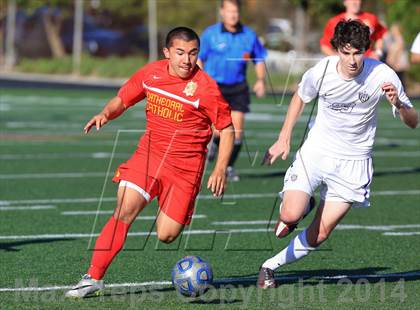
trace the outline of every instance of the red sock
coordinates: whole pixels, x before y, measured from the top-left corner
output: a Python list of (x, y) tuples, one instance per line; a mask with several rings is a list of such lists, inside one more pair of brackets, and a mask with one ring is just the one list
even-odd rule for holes
[(124, 244), (130, 225), (116, 219), (112, 216), (110, 220), (106, 224), (103, 228), (101, 233), (97, 239), (95, 245), (94, 251), (92, 257), (91, 264), (87, 273), (94, 279), (98, 280), (102, 279), (108, 267), (114, 258), (122, 248)]

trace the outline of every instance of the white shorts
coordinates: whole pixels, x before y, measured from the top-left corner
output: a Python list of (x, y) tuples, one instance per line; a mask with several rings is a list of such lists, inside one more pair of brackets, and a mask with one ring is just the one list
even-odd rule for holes
[(317, 188), (321, 185), (320, 192), (320, 196), (322, 200), (328, 201), (345, 202), (352, 203), (354, 207), (358, 207), (369, 206), (370, 186), (373, 174), (373, 167), (371, 158), (359, 160), (354, 160), (340, 159), (329, 157), (314, 151), (307, 147), (303, 146), (297, 153), (294, 161), (285, 174), (284, 185), (282, 193), (288, 190), (301, 190), (312, 196)]

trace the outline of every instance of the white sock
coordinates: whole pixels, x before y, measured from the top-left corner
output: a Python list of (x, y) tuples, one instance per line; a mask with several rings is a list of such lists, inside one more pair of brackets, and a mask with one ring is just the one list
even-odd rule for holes
[(300, 259), (309, 254), (310, 251), (316, 249), (309, 246), (306, 237), (306, 228), (290, 242), (288, 246), (279, 253), (273, 257), (267, 260), (261, 267), (272, 269), (270, 270), (275, 270), (279, 267), (286, 264), (291, 263)]

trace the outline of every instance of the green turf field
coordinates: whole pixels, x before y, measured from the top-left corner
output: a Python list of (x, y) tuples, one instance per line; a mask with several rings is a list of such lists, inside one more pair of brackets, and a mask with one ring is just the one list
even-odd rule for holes
[[(274, 205), (276, 194), (281, 187), (283, 174), (290, 161), (278, 162), (272, 167), (260, 167), (261, 156), (277, 135), (290, 98), (285, 98), (285, 105), (276, 105), (271, 97), (254, 101), (247, 123), (246, 142), (238, 164), (241, 181), (230, 185), (223, 201), (212, 198), (209, 191), (203, 190), (197, 203), (196, 217), (180, 239), (169, 245), (157, 242), (153, 228), (153, 218), (158, 208), (153, 202), (133, 225), (124, 251), (119, 254), (109, 269), (105, 279), (108, 286), (104, 296), (77, 301), (64, 300), (64, 290), (77, 282), (88, 266), (91, 253), (91, 234), (99, 232), (114, 207), (116, 186), (110, 182), (110, 176), (118, 164), (128, 158), (135, 148), (140, 132), (124, 131), (144, 128), (144, 105), (140, 104), (100, 131), (86, 136), (81, 133), (84, 124), (114, 93), (107, 91), (85, 91), (1, 89), (0, 98), (0, 309), (122, 309), (126, 308), (161, 309), (204, 309), (216, 307), (250, 309), (308, 308), (313, 309), (414, 309), (419, 307), (420, 285), (420, 129), (412, 130), (404, 127), (398, 119), (393, 119), (387, 102), (381, 104), (374, 161), (376, 174), (371, 189), (371, 208), (352, 210), (330, 238), (319, 250), (297, 263), (286, 266), (276, 273), (280, 285), (277, 289), (266, 291), (257, 290), (255, 284), (259, 265), (287, 245), (290, 237), (279, 241), (273, 237), (272, 230), (278, 211)], [(180, 298), (169, 283), (172, 265), (183, 255), (201, 255), (212, 264), (216, 284), (208, 293), (197, 299)], [(294, 151), (300, 141), (309, 111), (308, 107), (294, 134)], [(309, 223), (307, 218), (300, 228)], [(205, 182), (211, 168), (209, 164)]]

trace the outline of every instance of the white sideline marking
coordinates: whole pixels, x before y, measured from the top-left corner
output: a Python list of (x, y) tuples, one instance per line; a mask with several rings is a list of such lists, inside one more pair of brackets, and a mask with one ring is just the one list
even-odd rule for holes
[(79, 172), (81, 173), (75, 172), (73, 173), (39, 173), (17, 174), (0, 174), (0, 179), (4, 179), (8, 180), (15, 179), (35, 179), (56, 178), (75, 178), (96, 177), (102, 177), (106, 175), (105, 173), (99, 173), (95, 172), (87, 173)]
[[(70, 289), (74, 286), (51, 286), (47, 287), (32, 287), (10, 288), (0, 288), (0, 292), (21, 292), (42, 291), (65, 290)], [(170, 281), (149, 281), (151, 282), (125, 283), (120, 283), (106, 284), (107, 289), (108, 288), (127, 287), (140, 287), (144, 286), (165, 285), (170, 285), (173, 283)]]
[[(69, 216), (86, 215), (109, 215), (114, 213), (114, 210), (103, 210), (99, 211), (95, 210), (91, 210), (87, 211), (65, 211), (61, 212), (61, 215)], [(155, 220), (157, 216), (141, 216), (141, 215), (136, 218), (136, 220)], [(196, 219), (207, 218), (207, 215), (201, 214), (194, 214), (192, 217)]]
[[(94, 234), (86, 233), (65, 233), (63, 234), (50, 234), (28, 235), (16, 235), (0, 236), (0, 240), (15, 240), (28, 239), (32, 240), (37, 239), (70, 239), (98, 237), (99, 233), (92, 233)], [(219, 234), (242, 233), (265, 232), (271, 232), (271, 229), (267, 230), (266, 228), (262, 228), (258, 229), (241, 229), (219, 230), (187, 230), (182, 232), (183, 235), (196, 235)], [(129, 232), (128, 236), (155, 236), (158, 234), (155, 232)]]
[[(371, 225), (339, 224), (334, 230), (360, 230), (383, 231), (389, 231), (399, 229), (420, 228), (420, 224), (395, 225)], [(266, 220), (257, 220), (253, 221), (217, 221), (210, 223), (213, 225), (229, 226), (230, 225), (234, 226), (237, 225), (264, 225), (273, 224), (277, 221), (275, 220), (270, 221)]]
[(12, 206), (14, 207), (8, 206), (0, 206), (0, 211), (7, 211), (32, 210), (39, 210), (52, 209), (56, 209), (56, 206), (52, 205), (33, 205), (31, 206)]
[[(95, 203), (100, 201), (105, 202), (112, 202), (117, 201), (115, 197), (94, 198), (92, 197), (90, 198), (70, 198), (48, 199), (26, 200), (0, 200), (0, 206), (6, 206), (18, 204), (53, 204), (86, 203)], [(256, 199), (261, 198), (270, 198), (277, 197), (279, 194), (271, 192), (269, 193), (259, 193), (237, 194), (230, 194), (224, 195), (224, 199), (232, 199), (230, 200), (239, 199), (248, 199), (252, 198)], [(420, 190), (404, 190), (400, 191), (379, 191), (371, 192), (371, 196), (385, 196), (408, 195), (420, 195)], [(197, 199), (204, 200), (216, 200), (213, 195), (199, 195)]]
[[(18, 153), (20, 154), (0, 154), (0, 160), (21, 160), (38, 159), (42, 160), (43, 159), (52, 159), (75, 158), (85, 158), (100, 159), (104, 159), (111, 158), (111, 152), (80, 152), (78, 153), (44, 153), (24, 154)], [(128, 157), (132, 155), (132, 153), (114, 153), (114, 158), (123, 158)]]
[(420, 235), (420, 232), (384, 232), (383, 235), (390, 236), (407, 236)]
[[(360, 279), (367, 278), (365, 279), (398, 278), (416, 277), (420, 275), (420, 272), (408, 272), (406, 273), (373, 274), (343, 275), (326, 276), (322, 275), (305, 275), (305, 274), (293, 276), (276, 276), (275, 280), (291, 280), (308, 279), (331, 280), (337, 280), (345, 278), (352, 279)], [(56, 286), (34, 287), (10, 287), (0, 288), (0, 292), (37, 292), (44, 291), (65, 290), (70, 289), (74, 286), (64, 285), (66, 286)], [(118, 283), (106, 284), (106, 288), (135, 287), (167, 285), (172, 285), (172, 281), (150, 281), (148, 282)], [(214, 283), (219, 284), (240, 283), (245, 282), (256, 281), (257, 277), (244, 277), (242, 278), (229, 278), (215, 279)]]
[(252, 221), (217, 221), (210, 223), (213, 225), (265, 225), (276, 222), (276, 220), (272, 220), (271, 222), (266, 220), (256, 220)]
[(339, 224), (336, 228), (336, 229), (341, 230), (347, 230), (362, 229), (376, 231), (386, 231), (400, 229), (416, 228), (420, 228), (420, 224), (416, 224), (398, 225), (361, 225), (343, 224)]
[[(62, 173), (33, 173), (11, 174), (0, 174), (0, 180), (3, 179), (9, 180), (16, 179), (36, 179), (59, 178), (91, 178), (107, 176), (105, 172), (64, 172)], [(390, 167), (386, 168), (377, 168), (374, 173), (381, 173), (392, 172), (396, 173), (401, 172), (401, 173), (415, 171), (416, 167), (401, 167), (397, 168)], [(250, 168), (246, 169), (239, 169), (235, 170), (240, 174), (265, 173), (271, 173), (282, 172), (278, 170), (274, 170), (267, 168), (263, 169), (255, 168), (256, 169)], [(93, 155), (89, 158), (98, 158), (98, 159), (110, 157), (107, 153), (90, 153)], [(205, 171), (206, 176), (213, 171)], [(248, 157), (248, 155), (244, 153), (244, 157)], [(0, 155), (0, 159), (2, 159), (2, 155)], [(124, 158), (130, 155), (124, 156)]]
[[(50, 234), (28, 235), (0, 235), (0, 240), (41, 239), (69, 239), (86, 238), (97, 237), (99, 233), (66, 233), (62, 234)], [(182, 232), (183, 235), (196, 235), (219, 234), (244, 233), (259, 233), (266, 232), (270, 233), (272, 230), (271, 226), (268, 228), (246, 228), (223, 230), (187, 230)], [(383, 231), (399, 229), (416, 228), (420, 228), (420, 224), (400, 225), (391, 225), (387, 226), (379, 225), (372, 225), (368, 226), (358, 225), (349, 225), (343, 224), (336, 227), (337, 230), (342, 230), (361, 229), (377, 231)], [(156, 236), (157, 232), (129, 232), (127, 236)], [(258, 221), (262, 224), (267, 224), (269, 221)], [(244, 221), (236, 221), (241, 224), (244, 224)]]

